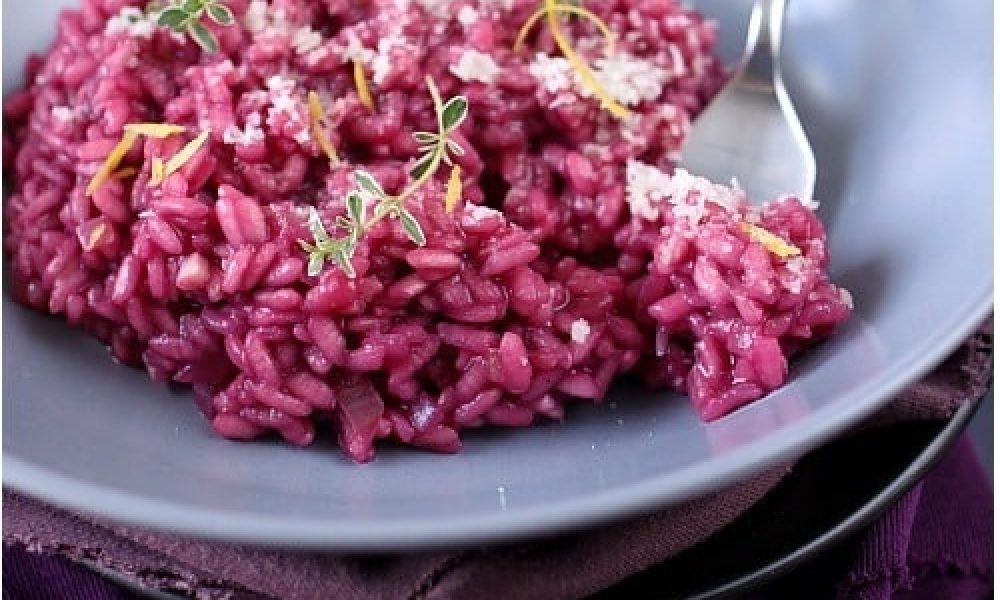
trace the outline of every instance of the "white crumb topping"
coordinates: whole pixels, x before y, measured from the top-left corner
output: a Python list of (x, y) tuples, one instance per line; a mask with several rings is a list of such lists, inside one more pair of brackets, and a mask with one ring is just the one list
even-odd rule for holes
[(471, 49), (464, 52), (457, 63), (450, 66), (450, 71), (457, 77), (467, 82), (476, 81), (491, 85), (495, 82), (500, 70), (490, 55)]
[(372, 81), (377, 85), (382, 85), (393, 69), (394, 61), (392, 57), (394, 52), (412, 53), (418, 51), (413, 45), (406, 41), (406, 37), (403, 34), (404, 18), (401, 14), (398, 20), (394, 21), (392, 27), (378, 42), (374, 58), (371, 59)]
[(854, 303), (852, 294), (845, 288), (838, 288), (838, 293), (841, 300), (844, 305), (850, 310), (854, 311)]
[(357, 60), (363, 64), (368, 64), (375, 58), (375, 52), (368, 48), (364, 47), (355, 32), (349, 30), (345, 33), (347, 40), (347, 44), (343, 49), (342, 55), (345, 62), (353, 61)]
[(371, 63), (372, 69), (372, 80), (377, 85), (382, 84), (389, 73), (391, 69), (390, 54), (393, 46), (389, 40), (384, 39), (379, 41), (377, 53)]
[(147, 16), (140, 8), (126, 6), (122, 8), (118, 14), (110, 18), (106, 23), (105, 32), (109, 34), (115, 34), (124, 32), (133, 37), (150, 38), (156, 27), (156, 15), (151, 15)]
[(457, 17), (458, 20), (463, 26), (468, 27), (474, 24), (479, 19), (479, 14), (477, 10), (471, 6), (465, 5), (459, 11)]
[[(626, 106), (635, 106), (642, 102), (655, 100), (661, 95), (663, 88), (672, 78), (672, 73), (647, 60), (641, 59), (624, 52), (619, 52), (611, 56), (597, 59), (595, 63), (594, 76), (601, 86), (617, 101)], [(584, 84), (579, 74), (572, 67), (567, 59), (538, 53), (529, 66), (529, 71), (547, 92), (554, 94), (571, 89), (582, 98), (594, 98), (592, 90)]]
[(223, 142), (227, 144), (235, 145), (250, 145), (264, 141), (265, 135), (261, 125), (262, 119), (260, 113), (252, 113), (247, 116), (243, 130), (232, 124), (223, 131)]
[(266, 82), (267, 88), (273, 92), (285, 92), (290, 93), (294, 88), (296, 84), (295, 80), (281, 75), (274, 75), (269, 77)]
[[(671, 78), (668, 72), (651, 62), (630, 55), (624, 52), (619, 52), (611, 56), (595, 60), (594, 75), (602, 87), (616, 100), (625, 106), (634, 106), (644, 101), (652, 101), (660, 96), (664, 86)], [(585, 97), (592, 95), (589, 89), (578, 82), (577, 86)]]
[(529, 67), (530, 74), (537, 79), (544, 89), (550, 93), (555, 94), (572, 88), (572, 68), (566, 58), (552, 57), (538, 52)]
[(503, 218), (503, 213), (487, 206), (477, 205), (469, 203), (465, 205), (464, 213), (474, 222), (481, 222), (489, 219), (498, 217)]
[(296, 29), (292, 37), (291, 43), (297, 53), (301, 55), (306, 54), (319, 47), (323, 43), (323, 38), (321, 34), (307, 26)]
[(395, 23), (394, 28), (379, 40), (376, 53), (371, 62), (372, 74), (372, 81), (377, 85), (383, 84), (393, 69), (392, 53), (397, 51), (408, 52), (417, 50), (407, 42), (402, 32), (402, 21)]
[(268, 3), (263, 0), (253, 0), (249, 5), (244, 16), (244, 25), (249, 32), (256, 33), (263, 31), (270, 25), (270, 21), (268, 13)]
[(430, 403), (421, 403), (415, 407), (412, 414), (412, 419), (415, 426), (422, 428), (427, 424), (434, 413), (434, 405)]
[(740, 189), (713, 183), (704, 178), (693, 175), (681, 168), (677, 168), (672, 177), (653, 167), (631, 159), (626, 166), (626, 198), (632, 214), (648, 220), (655, 220), (659, 214), (659, 204), (663, 201), (669, 202), (674, 217), (679, 220), (686, 219), (691, 226), (696, 226), (704, 217), (707, 211), (706, 204), (713, 203), (729, 211), (735, 211), (744, 195)]
[(664, 199), (666, 190), (670, 187), (670, 177), (656, 168), (634, 160), (629, 160), (626, 165), (626, 200), (629, 205), (632, 215), (648, 220), (656, 220), (659, 214), (659, 210), (653, 206), (654, 202), (658, 203)]
[(413, 4), (416, 4), (424, 8), (425, 11), (429, 14), (436, 17), (447, 17), (450, 3), (450, 0), (411, 0)]
[(590, 324), (584, 319), (580, 318), (572, 322), (570, 330), (570, 335), (573, 342), (579, 344), (585, 343), (591, 332)]
[(69, 122), (75, 120), (75, 114), (72, 109), (66, 106), (53, 106), (51, 109), (51, 114), (53, 119), (60, 122)]
[(308, 121), (303, 113), (302, 104), (296, 99), (294, 92), (296, 84), (294, 80), (278, 75), (274, 75), (269, 78), (266, 83), (270, 93), (271, 106), (268, 110), (267, 124), (272, 130), (279, 127), (281, 123), (288, 123), (288, 126), (294, 128), (293, 138), (300, 144), (304, 145), (311, 142), (311, 138)]
[(793, 294), (797, 294), (801, 292), (804, 278), (808, 263), (806, 258), (800, 255), (788, 258), (785, 262), (785, 267), (788, 273), (787, 277), (781, 277), (781, 285)]

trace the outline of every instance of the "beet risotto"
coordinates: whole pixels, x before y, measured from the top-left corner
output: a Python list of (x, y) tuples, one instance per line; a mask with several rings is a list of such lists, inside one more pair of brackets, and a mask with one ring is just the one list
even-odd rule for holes
[(230, 439), (249, 439), (275, 433), (297, 446), (312, 443), (317, 430), (332, 430), (351, 459), (369, 461), (380, 438), (447, 453), (460, 450), (460, 429), (483, 426), (526, 426), (539, 419), (560, 419), (573, 401), (600, 402), (617, 376), (632, 372), (654, 386), (686, 392), (703, 419), (718, 418), (784, 384), (788, 357), (831, 332), (851, 314), (851, 296), (828, 280), (826, 237), (811, 200), (786, 197), (753, 207), (739, 188), (710, 182), (673, 166), (693, 118), (726, 79), (714, 54), (715, 26), (672, 0), (193, 0), (172, 4), (84, 0), (80, 9), (61, 14), (56, 42), (46, 55), (28, 60), (26, 89), (5, 99), (4, 157), (15, 183), (5, 212), (14, 293), (23, 304), (63, 317), (101, 340), (120, 363), (142, 365), (156, 381), (187, 383), (215, 432)]

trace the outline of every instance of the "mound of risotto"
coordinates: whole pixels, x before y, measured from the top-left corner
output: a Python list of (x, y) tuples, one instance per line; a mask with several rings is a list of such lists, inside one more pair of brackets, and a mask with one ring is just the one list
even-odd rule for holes
[(751, 204), (737, 185), (720, 185), (673, 167), (692, 120), (725, 81), (726, 73), (713, 53), (715, 26), (673, 0), (190, 0), (176, 4), (83, 0), (81, 8), (61, 14), (55, 44), (26, 65), (27, 88), (6, 99), (3, 151), (15, 185), (5, 212), (14, 293), (23, 304), (59, 316), (101, 340), (118, 362), (144, 367), (153, 380), (191, 385), (197, 404), (217, 434), (240, 441), (274, 434), (300, 446), (329, 431), (356, 462), (372, 459), (379, 439), (437, 451), (458, 452), (463, 428), (527, 425), (542, 419), (561, 419), (572, 402), (600, 402), (616, 378), (628, 373), (688, 395), (701, 417), (714, 420), (784, 384), (789, 357), (830, 333), (851, 314), (851, 296), (828, 280), (826, 237), (811, 200), (787, 197)]

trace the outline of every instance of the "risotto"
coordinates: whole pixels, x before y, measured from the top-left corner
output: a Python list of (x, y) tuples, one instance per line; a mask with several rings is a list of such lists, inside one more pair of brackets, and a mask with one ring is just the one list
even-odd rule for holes
[(174, 5), (107, 0), (83, 0), (81, 8), (61, 14), (55, 44), (26, 65), (27, 88), (5, 99), (4, 162), (15, 184), (5, 210), (13, 294), (26, 305), (58, 316), (100, 339), (120, 363), (144, 367), (153, 380), (191, 385), (197, 405), (218, 434), (236, 440), (275, 434), (300, 446), (329, 431), (353, 460), (370, 460), (380, 439), (448, 453), (461, 449), (460, 430), (484, 426), (527, 426), (541, 419), (562, 419), (568, 404), (601, 401), (616, 378), (629, 374), (688, 395), (704, 420), (720, 417), (784, 384), (789, 357), (830, 333), (851, 314), (851, 296), (828, 280), (826, 237), (811, 200), (787, 197), (752, 206), (737, 185), (720, 185), (673, 167), (692, 120), (726, 79), (714, 54), (715, 26), (672, 0), (365, 0), (192, 0)]

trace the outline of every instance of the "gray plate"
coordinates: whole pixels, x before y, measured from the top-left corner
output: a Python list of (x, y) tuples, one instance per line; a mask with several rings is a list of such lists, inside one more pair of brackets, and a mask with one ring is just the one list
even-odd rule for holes
[[(791, 383), (770, 397), (711, 425), (701, 425), (683, 398), (619, 386), (608, 405), (575, 409), (564, 422), (522, 430), (477, 432), (466, 436), (466, 451), (455, 457), (383, 447), (376, 462), (357, 467), (324, 442), (303, 450), (270, 443), (235, 444), (214, 438), (185, 393), (149, 383), (142, 373), (116, 366), (99, 346), (56, 321), (23, 310), (4, 298), (3, 483), (58, 504), (142, 525), (217, 538), (278, 545), (353, 550), (386, 550), (488, 542), (585, 526), (682, 501), (803, 453), (870, 413), (945, 356), (988, 314), (992, 303), (992, 145), (991, 2), (974, 0), (943, 6), (930, 0), (815, 0), (790, 4), (786, 77), (817, 151), (822, 214), (829, 227), (833, 276), (855, 292), (858, 316), (834, 339), (796, 364)], [(4, 78), (14, 78), (26, 49), (40, 47), (52, 23), (55, 1), (4, 3)], [(749, 2), (714, 0), (695, 3), (720, 20), (724, 55), (732, 59), (740, 46)]]

